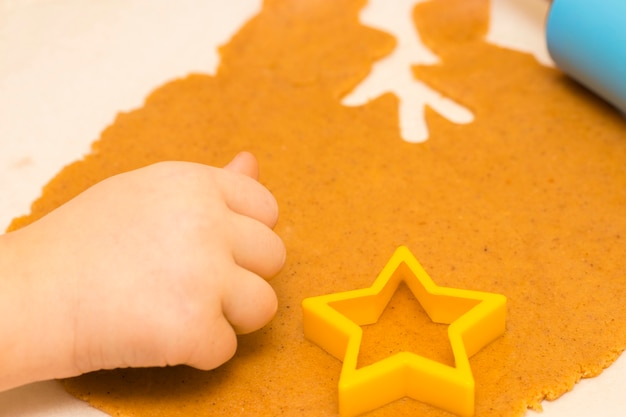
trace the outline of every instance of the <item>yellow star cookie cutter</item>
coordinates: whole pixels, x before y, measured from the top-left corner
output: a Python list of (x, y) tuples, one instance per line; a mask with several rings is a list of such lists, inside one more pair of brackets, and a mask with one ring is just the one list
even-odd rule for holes
[[(371, 287), (333, 294), (308, 298), (302, 301), (304, 336), (343, 362), (338, 388), (339, 414), (343, 417), (353, 417), (407, 396), (464, 417), (473, 417), (475, 406), (475, 384), (469, 363), (469, 358), (504, 333), (506, 316), (506, 296), (497, 294), (436, 286), (406, 246), (401, 246), (395, 252)], [(370, 365), (357, 368), (357, 362), (362, 336), (361, 326), (376, 323), (399, 285), (403, 280), (413, 293), (433, 322), (449, 324), (448, 332), (455, 363), (454, 367), (408, 352), (401, 352)], [(407, 279), (395, 272), (403, 261), (413, 273)]]

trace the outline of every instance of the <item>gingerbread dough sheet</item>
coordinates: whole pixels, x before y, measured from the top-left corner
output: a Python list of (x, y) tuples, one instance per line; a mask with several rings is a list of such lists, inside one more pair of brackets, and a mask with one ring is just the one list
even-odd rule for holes
[[(68, 391), (110, 414), (122, 416), (231, 415), (336, 416), (336, 389), (341, 363), (303, 337), (300, 307), (302, 298), (369, 286), (398, 245), (408, 246), (438, 285), (504, 294), (508, 299), (507, 332), (469, 360), (476, 380), (476, 416), (519, 416), (569, 391), (580, 378), (595, 376), (612, 363), (626, 347), (626, 259), (626, 123), (621, 115), (555, 70), (539, 64), (533, 56), (485, 43), (489, 20), (489, 2), (480, 0), (437, 0), (410, 7), (407, 15), (437, 62), (411, 64), (407, 69), (424, 94), (426, 131), (416, 131), (403, 118), (399, 94), (383, 93), (363, 103), (346, 105), (346, 99), (376, 68), (376, 61), (393, 53), (397, 39), (358, 20), (364, 1), (274, 1), (269, 1), (221, 48), (221, 63), (215, 75), (195, 74), (167, 83), (153, 92), (139, 109), (119, 114), (84, 158), (67, 166), (48, 184), (28, 215), (15, 220), (9, 228), (18, 228), (42, 216), (92, 184), (111, 175), (162, 160), (179, 159), (221, 165), (242, 148), (259, 156), (263, 182), (274, 192), (282, 209), (278, 228), (290, 255), (285, 269), (272, 282), (282, 304), (275, 319), (261, 331), (242, 337), (235, 359), (214, 371), (202, 372), (186, 368), (101, 371), (63, 382)], [(411, 293), (401, 288), (378, 324), (366, 328), (359, 363), (370, 363), (407, 349), (446, 363), (450, 347), (441, 328), (428, 322)], [(445, 411), (405, 398), (368, 414), (372, 416), (405, 415), (449, 416)]]

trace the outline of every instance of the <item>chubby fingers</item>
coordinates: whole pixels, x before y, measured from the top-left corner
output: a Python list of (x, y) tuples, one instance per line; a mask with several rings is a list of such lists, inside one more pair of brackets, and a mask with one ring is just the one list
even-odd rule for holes
[(230, 245), (233, 250), (233, 256), (237, 264), (258, 274), (265, 278), (273, 276), (282, 268), (285, 257), (285, 248), (281, 239), (271, 230), (276, 224), (278, 217), (278, 205), (273, 195), (262, 185), (254, 179), (258, 176), (258, 164), (255, 157), (247, 152), (241, 152), (225, 168), (226, 173), (219, 179), (221, 190), (227, 205), (235, 214), (230, 225), (231, 237)]
[(223, 198), (230, 210), (242, 215), (258, 220), (268, 227), (273, 228), (278, 220), (278, 205), (275, 198), (267, 188), (251, 177), (237, 172), (230, 171), (225, 169), (221, 173), (216, 179)]
[(244, 151), (236, 155), (224, 168), (229, 171), (242, 174), (247, 176), (253, 179), (258, 180), (259, 175), (259, 171), (258, 162), (255, 156), (249, 152)]
[(277, 309), (277, 298), (275, 292), (268, 282), (252, 272), (244, 268), (237, 268), (229, 280), (229, 283), (225, 289), (222, 300), (222, 309), (224, 316), (228, 321), (237, 334), (244, 334), (252, 332), (259, 329), (269, 322), (275, 314)]
[(281, 238), (271, 229), (261, 222), (249, 217), (237, 214), (233, 214), (232, 223), (230, 228), (231, 238), (230, 246), (233, 258), (238, 265), (266, 279), (270, 278), (278, 273), (284, 265), (286, 254), (285, 246)]
[(249, 333), (262, 327), (271, 320), (276, 311), (277, 305), (276, 295), (273, 289), (265, 279), (275, 275), (283, 266), (285, 258), (285, 248), (281, 239), (266, 225), (252, 218), (237, 214), (233, 214), (231, 228), (231, 248), (234, 264), (230, 274), (227, 279), (222, 298), (222, 312), (237, 334)]
[(230, 228), (230, 245), (235, 265), (235, 271), (228, 281), (223, 299), (222, 309), (225, 317), (239, 335), (257, 330), (269, 322), (276, 312), (277, 300), (273, 289), (263, 278), (268, 278), (279, 272), (285, 261), (285, 247), (279, 236), (272, 229), (278, 220), (278, 204), (270, 191), (258, 182), (258, 164), (255, 157), (247, 152), (241, 152), (224, 168), (225, 174), (219, 179), (223, 197), (227, 205), (232, 212)]

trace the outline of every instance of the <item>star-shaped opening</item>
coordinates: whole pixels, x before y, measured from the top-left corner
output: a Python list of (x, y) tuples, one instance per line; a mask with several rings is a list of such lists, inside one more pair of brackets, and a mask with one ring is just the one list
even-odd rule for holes
[[(391, 299), (378, 319), (375, 323), (359, 325), (363, 331), (357, 364), (357, 369), (372, 364), (392, 355), (405, 351), (411, 352), (437, 362), (450, 366), (455, 366), (452, 348), (448, 335), (449, 324), (433, 322), (403, 279), (401, 279), (399, 284)], [(355, 322), (348, 312), (342, 311), (341, 303), (337, 303), (331, 306), (345, 316)], [(412, 272), (402, 263), (394, 274), (409, 274)]]
[[(303, 303), (303, 321), (305, 336), (343, 362), (339, 386), (339, 412), (342, 417), (354, 416), (407, 396), (462, 416), (472, 416), (474, 412), (474, 382), (468, 358), (502, 334), (505, 330), (506, 298), (497, 294), (440, 287), (433, 282), (407, 248), (402, 246), (398, 248), (371, 287), (367, 288), (305, 299)], [(401, 282), (405, 282), (431, 319), (437, 323), (449, 324), (448, 333), (455, 363), (452, 367), (410, 352), (401, 352), (369, 365), (358, 368), (357, 363), (363, 333), (360, 326), (375, 323), (382, 313)], [(411, 274), (394, 274), (402, 262), (410, 269)]]

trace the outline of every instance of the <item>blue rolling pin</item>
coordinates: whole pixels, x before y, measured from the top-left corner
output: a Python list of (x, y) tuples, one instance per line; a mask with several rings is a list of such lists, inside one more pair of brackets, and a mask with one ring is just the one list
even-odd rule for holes
[(566, 73), (611, 103), (626, 114), (626, 0), (553, 0), (547, 19), (547, 40), (548, 50), (555, 64)]

